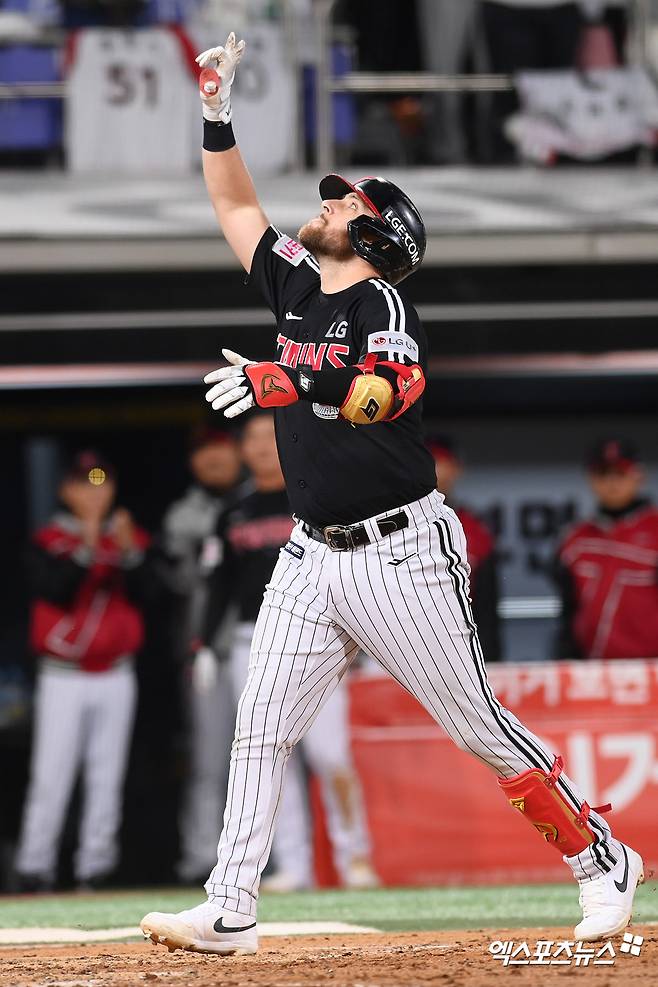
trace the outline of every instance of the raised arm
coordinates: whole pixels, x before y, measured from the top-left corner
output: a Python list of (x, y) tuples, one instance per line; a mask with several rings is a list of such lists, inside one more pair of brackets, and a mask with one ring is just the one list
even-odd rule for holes
[(200, 80), (200, 93), (203, 106), (204, 124), (203, 171), (210, 199), (224, 236), (244, 268), (249, 272), (255, 249), (269, 223), (259, 203), (253, 183), (235, 142), (232, 129), (230, 92), (236, 69), (245, 48), (244, 41), (237, 42), (232, 32), (224, 45), (209, 49), (198, 56), (197, 61), (203, 71)]

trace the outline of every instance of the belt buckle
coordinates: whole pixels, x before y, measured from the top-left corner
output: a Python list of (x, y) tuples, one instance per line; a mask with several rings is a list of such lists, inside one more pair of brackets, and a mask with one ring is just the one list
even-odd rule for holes
[(325, 526), (323, 530), (323, 535), (326, 543), (332, 552), (344, 550), (334, 542), (333, 536), (339, 533), (344, 533), (344, 526), (336, 525)]
[[(325, 526), (323, 530), (324, 539), (331, 551), (342, 551), (348, 549), (353, 549), (354, 547), (349, 528), (345, 526), (337, 525)], [(339, 545), (335, 543), (334, 538), (338, 534), (345, 536), (345, 547)]]

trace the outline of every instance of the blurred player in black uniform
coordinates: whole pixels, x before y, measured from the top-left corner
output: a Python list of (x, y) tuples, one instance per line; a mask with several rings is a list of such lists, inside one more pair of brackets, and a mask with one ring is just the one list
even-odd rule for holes
[(180, 819), (180, 858), (176, 867), (181, 881), (192, 882), (206, 873), (216, 854), (217, 824), (225, 800), (227, 773), (226, 763), (215, 754), (230, 744), (233, 731), (231, 721), (234, 707), (214, 655), (226, 650), (223, 642), (215, 641), (213, 653), (196, 653), (195, 639), (200, 637), (206, 605), (207, 577), (217, 563), (217, 542), (215, 532), (218, 518), (240, 477), (241, 463), (237, 441), (225, 430), (201, 426), (192, 433), (188, 465), (193, 481), (183, 496), (169, 507), (163, 522), (163, 540), (168, 562), (169, 587), (173, 595), (173, 607), (169, 624), (175, 659), (186, 672), (185, 687), (189, 735), (188, 775)]

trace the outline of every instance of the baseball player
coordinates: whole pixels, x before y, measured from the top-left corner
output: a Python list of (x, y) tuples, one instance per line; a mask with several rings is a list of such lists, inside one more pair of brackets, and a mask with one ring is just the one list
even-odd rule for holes
[[(238, 612), (229, 661), (231, 682), (236, 704), (247, 680), (251, 644), (265, 586), (275, 565), (280, 549), (288, 543), (294, 524), (279, 462), (272, 413), (262, 412), (245, 422), (240, 449), (251, 476), (219, 519), (217, 529), (222, 561), (213, 571), (203, 641), (216, 642), (226, 609), (235, 600)], [(305, 759), (320, 783), (335, 864), (342, 884), (352, 887), (372, 886), (378, 882), (369, 862), (369, 842), (359, 781), (352, 764), (349, 742), (347, 681), (341, 680), (301, 743)], [(262, 887), (277, 891), (307, 888), (313, 883), (311, 836), (302, 773), (297, 759), (292, 758), (281, 797), (280, 814), (273, 841), (273, 857), (277, 870), (268, 876)], [(217, 745), (212, 752), (217, 759)]]
[(501, 655), (500, 636), (500, 624), (497, 611), (499, 598), (497, 564), (494, 539), (486, 525), (464, 505), (453, 503), (452, 494), (463, 468), (455, 443), (447, 436), (437, 435), (429, 438), (427, 443), (435, 463), (438, 490), (442, 492), (447, 503), (452, 506), (464, 530), (467, 545), (472, 609), (478, 630), (478, 637), (487, 662), (500, 660)]
[[(163, 521), (163, 540), (169, 564), (167, 569), (174, 603), (171, 615), (171, 631), (176, 657), (188, 670), (186, 695), (189, 730), (189, 769), (180, 820), (181, 857), (176, 868), (181, 881), (191, 882), (208, 873), (209, 863), (214, 859), (217, 839), (217, 823), (225, 797), (226, 765), (216, 752), (227, 748), (231, 741), (234, 705), (230, 698), (228, 684), (223, 678), (215, 656), (222, 652), (223, 641), (213, 642), (214, 652), (199, 652), (192, 648), (192, 641), (199, 638), (206, 604), (207, 577), (217, 563), (216, 523), (228, 496), (239, 480), (241, 467), (238, 445), (227, 432), (202, 426), (192, 434), (189, 461), (193, 482), (182, 497), (170, 506)], [(195, 659), (187, 665), (193, 653)]]
[(614, 437), (600, 441), (590, 453), (587, 464), (589, 481), (597, 500), (596, 515), (572, 527), (563, 540), (558, 553), (557, 579), (562, 599), (561, 630), (558, 647), (559, 657), (603, 659), (644, 658), (658, 656), (658, 510), (643, 492), (645, 477), (635, 445), (626, 439)]
[(16, 863), (22, 890), (49, 890), (54, 886), (59, 843), (76, 778), (82, 772), (84, 794), (78, 847), (74, 861), (75, 882), (86, 889), (101, 885), (117, 864), (123, 783), (129, 752), (137, 694), (134, 660), (144, 638), (143, 604), (152, 600), (158, 580), (147, 533), (135, 525), (126, 508), (114, 508), (116, 477), (113, 467), (90, 449), (77, 453), (66, 470), (58, 491), (61, 507), (48, 524), (37, 532), (28, 554), (28, 573), (33, 595), (30, 632), (32, 651), (39, 657), (31, 769)]
[(140, 923), (145, 935), (170, 947), (222, 954), (257, 951), (256, 912), (260, 874), (268, 857), (287, 759), (360, 648), (372, 656), (421, 702), (459, 746), (492, 769), (505, 796), (563, 857), (579, 884), (583, 918), (574, 932), (577, 939), (606, 938), (623, 929), (630, 919), (636, 885), (644, 878), (641, 856), (615, 839), (603, 816), (589, 806), (564, 771), (561, 760), (496, 700), (489, 685), (469, 602), (469, 572), (463, 528), (436, 488), (434, 463), (421, 437), (421, 402), (428, 345), (416, 312), (395, 286), (420, 265), (426, 246), (422, 218), (407, 195), (384, 178), (366, 178), (354, 184), (335, 174), (320, 181), (321, 210), (291, 239), (268, 223), (236, 145), (231, 124), (230, 87), (245, 46), (230, 35), (225, 45), (203, 52), (198, 63), (218, 71), (220, 82), (214, 95), (204, 92), (204, 171), (211, 201), (228, 242), (276, 315), (277, 362), (254, 362), (225, 349), (228, 365), (207, 375), (207, 400), (230, 419), (255, 406), (276, 409), (277, 442), (289, 497), (297, 522), (268, 583), (253, 637), (248, 680), (239, 702), (226, 808), (216, 864), (206, 884), (207, 902), (177, 914), (151, 912)]

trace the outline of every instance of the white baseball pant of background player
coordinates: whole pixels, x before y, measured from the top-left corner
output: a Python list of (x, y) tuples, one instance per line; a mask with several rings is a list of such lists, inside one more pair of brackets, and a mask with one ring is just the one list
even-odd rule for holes
[[(349, 740), (349, 696), (346, 682), (342, 679), (328, 697), (302, 741), (303, 753), (309, 767), (319, 781), (334, 862), (341, 883), (349, 887), (367, 879), (370, 884), (374, 877), (364, 865), (371, 853), (361, 789), (352, 761)], [(308, 801), (302, 768), (298, 758), (293, 757), (288, 765), (279, 803), (278, 823), (274, 828), (272, 855), (277, 870), (283, 876), (292, 878), (296, 887), (307, 887), (313, 884), (313, 858)], [(240, 696), (248, 679), (250, 653), (255, 630), (255, 624), (243, 623), (236, 627), (230, 662), (236, 698)]]
[[(550, 772), (554, 761), (553, 753), (496, 700), (489, 685), (470, 609), (466, 546), (462, 525), (437, 491), (405, 507), (410, 526), (384, 538), (373, 518), (364, 522), (371, 544), (339, 553), (306, 536), (298, 523), (290, 539), (304, 550), (299, 559), (283, 548), (264, 597), (252, 644), (248, 681), (239, 703), (223, 831), (218, 846), (218, 861), (205, 886), (210, 899), (227, 910), (255, 918), (260, 874), (268, 858), (286, 762), (294, 745), (305, 733), (360, 647), (371, 655), (427, 709), (460, 748), (471, 753), (500, 776), (509, 779), (534, 766)], [(602, 817), (592, 811), (590, 824), (603, 842), (568, 859), (575, 876), (586, 881), (610, 869), (602, 858), (621, 859), (621, 847)], [(577, 813), (584, 799), (564, 773), (556, 784)], [(490, 798), (501, 798), (493, 785)]]
[[(210, 869), (216, 854), (218, 822), (225, 804), (229, 768), (224, 753), (229, 751), (233, 736), (236, 704), (227, 662), (219, 659), (227, 654), (235, 621), (230, 611), (225, 618), (210, 652), (196, 655), (190, 667), (184, 691), (189, 735), (189, 769), (180, 816), (180, 858), (176, 867), (179, 878), (185, 881), (195, 881)], [(217, 563), (219, 546), (215, 530), (224, 501), (218, 490), (212, 491), (196, 482), (168, 509), (163, 525), (166, 550), (172, 561), (170, 577), (181, 607), (176, 624), (175, 651), (180, 660), (187, 659), (190, 642), (199, 635), (207, 602), (207, 577)], [(192, 470), (200, 468), (193, 455)]]
[(208, 871), (215, 854), (219, 821), (226, 798), (227, 772), (227, 758), (233, 736), (236, 703), (232, 680), (227, 663), (213, 657), (214, 668), (208, 682), (198, 681), (199, 677), (193, 673), (188, 692), (188, 706), (190, 745), (190, 766), (180, 819), (181, 858), (176, 868), (181, 880), (192, 881)]
[(105, 672), (89, 672), (44, 659), (38, 678), (35, 701), (35, 727), (29, 784), (16, 863), (18, 872), (48, 879), (54, 878), (60, 838), (78, 770), (82, 768), (83, 793), (79, 840), (74, 862), (75, 877), (79, 882), (106, 874), (116, 866), (118, 854), (117, 834), (121, 820), (122, 791), (132, 732), (137, 694), (136, 678), (132, 660), (127, 657)]

